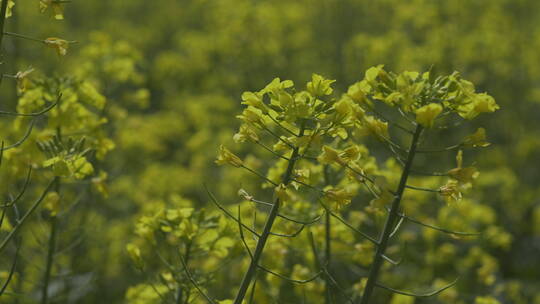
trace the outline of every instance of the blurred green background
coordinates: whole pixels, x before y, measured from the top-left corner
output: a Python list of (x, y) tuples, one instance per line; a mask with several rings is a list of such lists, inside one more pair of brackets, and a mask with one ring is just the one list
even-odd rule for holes
[[(441, 133), (440, 144), (452, 144), (481, 126), (486, 128), (491, 146), (465, 157), (474, 160), (481, 173), (471, 203), (463, 203), (461, 216), (482, 224), (472, 226), (486, 231), (480, 238), (454, 242), (423, 233), (407, 253), (412, 264), (394, 272), (395, 283), (412, 288), (430, 286), (430, 278), (445, 277), (450, 281), (458, 268), (462, 281), (445, 296), (408, 302), (394, 299), (392, 303), (474, 303), (475, 296), (491, 296), (501, 303), (540, 303), (540, 122), (540, 2), (531, 0), (459, 0), (445, 1), (423, 0), (188, 0), (72, 1), (66, 5), (64, 22), (56, 21), (38, 12), (36, 1), (17, 1), (13, 17), (7, 21), (6, 30), (42, 38), (56, 36), (79, 42), (70, 46), (67, 56), (60, 58), (53, 52), (28, 41), (5, 38), (3, 55), (9, 59), (2, 69), (21, 70), (31, 66), (45, 75), (72, 75), (90, 80), (108, 100), (102, 114), (109, 120), (104, 128), (116, 146), (99, 166), (108, 173), (108, 198), (90, 194), (77, 216), (65, 220), (65, 234), (84, 236), (81, 244), (65, 255), (59, 255), (55, 270), (57, 303), (160, 303), (160, 299), (138, 295), (125, 296), (128, 288), (160, 279), (138, 273), (130, 262), (124, 247), (133, 237), (136, 220), (166, 206), (182, 205), (187, 198), (195, 208), (212, 207), (202, 185), (208, 183), (224, 203), (239, 202), (236, 193), (240, 185), (255, 185), (256, 181), (245, 180), (246, 174), (216, 167), (213, 161), (220, 143), (229, 143), (239, 123), (234, 117), (241, 111), (241, 92), (259, 90), (275, 77), (306, 83), (314, 72), (336, 81), (336, 92), (345, 92), (349, 85), (363, 78), (365, 69), (380, 64), (393, 71), (434, 69), (439, 75), (457, 71), (496, 99), (502, 109), (453, 131)], [(22, 288), (30, 297), (36, 294), (38, 277), (31, 275), (42, 264), (44, 251), (37, 241), (26, 254), (27, 282)], [(222, 299), (234, 294), (241, 274), (232, 274), (227, 280), (223, 277), (208, 285), (209, 291)], [(419, 160), (437, 170), (445, 170), (455, 155), (437, 154), (429, 160)], [(4, 84), (0, 97), (4, 108), (16, 108), (17, 102), (14, 88)], [(296, 303), (284, 291), (276, 301), (263, 300), (259, 303)], [(444, 205), (438, 202), (433, 214), (444, 222)], [(358, 283), (358, 279), (338, 275), (346, 286)], [(31, 299), (14, 297), (5, 303), (19, 301), (32, 303)], [(381, 295), (379, 303), (391, 303), (389, 295)], [(36, 218), (35, 234), (44, 233)], [(243, 147), (242, 156), (251, 151)]]

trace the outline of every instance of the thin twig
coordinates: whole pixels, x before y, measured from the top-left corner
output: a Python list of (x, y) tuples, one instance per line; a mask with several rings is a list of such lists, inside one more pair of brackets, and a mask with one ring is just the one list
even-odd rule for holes
[(433, 291), (425, 293), (417, 293), (402, 291), (383, 285), (379, 283), (375, 283), (376, 286), (387, 290), (397, 294), (414, 297), (432, 297), (453, 286), (456, 284), (459, 278), (456, 278), (453, 282)]
[(203, 297), (211, 304), (215, 304), (215, 302), (201, 289), (199, 285), (195, 280), (189, 270), (186, 263), (185, 262), (183, 257), (181, 256), (179, 256), (183, 267), (186, 274), (189, 280), (192, 284)]
[[(206, 185), (205, 184), (203, 185), (209, 196), (214, 204), (221, 210), (230, 218), (234, 220), (234, 221), (238, 223), (239, 221), (238, 219), (222, 206), (221, 205), (210, 191)], [(243, 224), (241, 225), (254, 235), (258, 237), (260, 237), (260, 235), (255, 231), (249, 227)]]
[(240, 167), (245, 169), (252, 173), (253, 174), (264, 180), (268, 182), (274, 186), (276, 187), (279, 185), (266, 177), (250, 168), (243, 165), (240, 166)]
[(462, 236), (476, 236), (482, 234), (479, 232), (467, 232), (455, 231), (444, 228), (439, 227), (429, 224), (420, 221), (405, 215), (406, 214), (398, 213), (398, 216), (410, 222), (429, 228), (448, 234)]
[(0, 205), (0, 208), (5, 208), (10, 207), (17, 203), (21, 198), (26, 191), (27, 187), (29, 184), (30, 179), (32, 170), (32, 168), (30, 165), (28, 171), (24, 184), (23, 183), (23, 187), (17, 196), (9, 202), (2, 205)]
[(56, 106), (58, 103), (58, 101), (55, 101), (55, 102), (43, 109), (37, 112), (29, 113), (7, 112), (9, 111), (0, 111), (0, 115), (16, 116), (27, 117), (31, 117), (40, 116), (46, 113)]
[(35, 123), (35, 119), (30, 122), (30, 125), (27, 130), (26, 132), (20, 140), (13, 144), (8, 146), (3, 147), (2, 150), (3, 151), (18, 147), (19, 146), (27, 140), (31, 133)]
[(48, 185), (41, 195), (34, 203), (18, 222), (16, 226), (12, 228), (12, 229), (5, 239), (0, 244), (0, 251), (1, 253), (11, 238), (15, 237), (14, 236), (27, 219), (37, 208), (43, 200), (48, 192), (49, 192), (51, 188), (58, 178), (54, 178)]
[(387, 247), (390, 235), (394, 227), (394, 223), (395, 223), (402, 198), (413, 162), (418, 142), (423, 129), (421, 125), (417, 125), (414, 135), (411, 141), (406, 163), (401, 176), (394, 200), (392, 203), (391, 210), (386, 219), (385, 225), (380, 237), (374, 258), (371, 266), (363, 296), (360, 302), (362, 304), (366, 304), (370, 303), (370, 299), (378, 277), (383, 261), (383, 256)]

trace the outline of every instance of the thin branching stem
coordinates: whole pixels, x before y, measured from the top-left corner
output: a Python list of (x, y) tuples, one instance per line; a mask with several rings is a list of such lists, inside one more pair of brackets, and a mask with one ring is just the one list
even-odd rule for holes
[(405, 215), (406, 214), (400, 213), (398, 215), (402, 220), (406, 220), (408, 221), (416, 224), (422, 226), (444, 233), (452, 235), (461, 236), (477, 236), (481, 234), (482, 233), (476, 232), (468, 232), (456, 231), (440, 227), (425, 223)]
[(46, 266), (44, 275), (44, 279), (42, 289), (42, 294), (40, 304), (47, 304), (49, 301), (48, 294), (49, 286), (54, 258), (56, 246), (57, 228), (57, 219), (54, 215), (50, 221), (51, 226), (50, 231), (48, 246), (47, 255)]
[[(332, 239), (331, 235), (332, 231), (331, 226), (331, 215), (327, 212), (325, 212), (325, 244), (324, 248), (325, 252), (325, 263), (329, 268), (331, 264), (331, 243)], [(325, 276), (325, 304), (332, 304), (332, 299), (333, 291), (330, 285), (329, 278)], [(330, 184), (331, 182), (329, 173), (330, 167), (326, 164), (323, 169), (323, 176), (325, 184)], [(316, 249), (312, 235), (310, 235), (310, 240), (312, 241), (312, 245), (316, 261), (317, 259), (316, 253)]]
[(310, 220), (304, 221), (299, 220), (291, 218), (291, 217), (283, 215), (284, 214), (278, 214), (278, 216), (284, 219), (295, 223), (304, 225), (308, 226), (313, 224), (319, 221), (321, 218), (323, 214), (321, 214)]
[(240, 237), (246, 251), (249, 255), (251, 260), (252, 258), (253, 260), (253, 255), (245, 239), (242, 227), (241, 212), (241, 207), (242, 206), (238, 205), (238, 225)]
[(285, 160), (289, 161), (290, 159), (274, 151), (270, 148), (264, 144), (259, 141), (255, 141), (255, 143), (262, 147), (264, 149), (268, 151), (278, 157)]
[(461, 144), (457, 144), (455, 145), (439, 149), (421, 149), (417, 150), (417, 153), (431, 153), (446, 152), (455, 150), (461, 148), (462, 146)]
[(375, 185), (375, 180), (367, 175), (363, 172), (357, 170), (353, 168), (348, 164), (343, 165), (348, 169), (352, 171), (354, 173), (358, 175), (367, 181), (368, 181), (374, 185)]
[(410, 189), (420, 191), (436, 193), (440, 193), (440, 191), (439, 190), (427, 188), (415, 186), (409, 185), (404, 186), (408, 189)]
[(379, 283), (375, 283), (377, 287), (382, 288), (397, 294), (414, 297), (432, 297), (453, 286), (457, 283), (458, 279), (455, 279), (454, 281), (442, 287), (430, 292), (422, 293), (416, 293), (403, 291), (392, 288)]
[(4, 28), (6, 16), (8, 1), (2, 1), (0, 9), (0, 48), (1, 50), (4, 34)]
[(391, 264), (395, 266), (396, 266), (400, 264), (402, 260), (396, 261), (392, 259), (385, 255), (383, 255), (382, 258)]
[(430, 176), (436, 176), (440, 177), (444, 176), (448, 176), (448, 174), (447, 173), (437, 172), (428, 172), (420, 171), (415, 169), (411, 169), (410, 173), (415, 175)]
[(25, 133), (21, 139), (20, 139), (15, 143), (11, 145), (5, 146), (2, 148), (2, 152), (3, 151), (18, 147), (19, 146), (25, 142), (27, 140), (31, 133), (35, 123), (35, 119), (30, 122), (30, 125)]
[(290, 278), (273, 271), (266, 268), (260, 265), (259, 264), (258, 268), (266, 272), (282, 279), (291, 283), (298, 284), (305, 284), (313, 281), (319, 277), (325, 272), (322, 270), (319, 271), (313, 275), (309, 278), (304, 280), (299, 280)]
[[(56, 249), (57, 230), (58, 220), (56, 215), (51, 215), (50, 220), (50, 232), (49, 239), (47, 247), (48, 248), (47, 253), (46, 265), (43, 282), (42, 291), (41, 304), (46, 304), (49, 302), (48, 295), (49, 286)], [(58, 194), (60, 191), (61, 183), (58, 177), (55, 184), (55, 190)]]
[(360, 302), (362, 304), (366, 304), (370, 303), (371, 296), (374, 289), (379, 275), (383, 260), (383, 256), (386, 250), (390, 236), (394, 228), (394, 224), (398, 217), (398, 213), (403, 194), (404, 193), (408, 177), (410, 173), (410, 169), (412, 166), (418, 142), (423, 129), (421, 125), (417, 125), (412, 139), (406, 163), (401, 176), (399, 185), (395, 194), (391, 209), (386, 219), (383, 231), (382, 231), (370, 270), (364, 292)]
[(412, 119), (399, 107), (397, 107), (398, 111), (401, 115), (403, 117), (410, 123), (414, 126), (418, 126), (417, 125), (416, 121)]
[(400, 217), (400, 219), (392, 232), (389, 237), (392, 238), (398, 231), (402, 224), (404, 220), (404, 217)]
[(352, 304), (354, 303), (351, 297), (346, 294), (345, 290), (339, 284), (336, 279), (332, 276), (328, 270), (328, 269), (325, 268), (324, 271), (325, 277), (329, 278), (328, 279), (337, 290), (347, 298), (348, 302)]
[(46, 113), (52, 109), (57, 105), (58, 101), (55, 101), (55, 102), (41, 110), (37, 112), (27, 113), (12, 112), (6, 111), (0, 111), (0, 115), (12, 116), (29, 117), (33, 117), (40, 116)]
[[(312, 250), (312, 253), (314, 257), (315, 263), (316, 268), (322, 268), (323, 274), (322, 274), (324, 279), (327, 284), (330, 283), (334, 287), (342, 294), (346, 297), (351, 304), (355, 302), (347, 295), (345, 291), (337, 282), (330, 273), (328, 269), (329, 264), (329, 260), (326, 260), (325, 266), (321, 265), (319, 254), (315, 244), (315, 241), (311, 230), (308, 234), (308, 236)], [(330, 298), (329, 289), (326, 293)]]
[(28, 218), (37, 208), (43, 200), (48, 192), (49, 192), (55, 182), (56, 182), (57, 178), (55, 178), (49, 184), (46, 188), (41, 195), (34, 203), (30, 208), (17, 223), (17, 225), (13, 227), (9, 234), (6, 237), (0, 244), (0, 251), (1, 253), (9, 241), (11, 239), (15, 236), (18, 231)]
[[(214, 204), (230, 218), (234, 220), (234, 221), (238, 223), (240, 221), (233, 215), (225, 208), (219, 203), (215, 197), (210, 191), (206, 185), (204, 185), (206, 191), (209, 196)], [(252, 229), (250, 227), (243, 224), (241, 224), (242, 226), (243, 227), (254, 235), (258, 237), (260, 237), (259, 233)]]
[(305, 187), (320, 193), (320, 194), (324, 195), (326, 192), (323, 190), (316, 187), (303, 182), (298, 180), (294, 178), (291, 180)]
[(350, 224), (345, 220), (338, 215), (334, 213), (319, 199), (318, 201), (325, 210), (325, 211), (345, 225), (352, 230), (368, 240), (374, 244), (378, 246), (379, 244), (377, 240), (363, 232), (359, 230)]
[[(189, 240), (186, 245), (185, 247), (184, 260), (186, 265), (188, 264), (191, 256), (191, 249), (193, 242), (193, 240)], [(183, 290), (179, 283), (177, 294), (177, 303), (180, 304), (182, 300), (183, 296)], [(189, 289), (185, 297), (184, 304), (190, 303), (189, 302), (190, 294), (190, 290)], [(180, 255), (180, 251), (177, 251), (179, 255)]]
[(10, 207), (17, 203), (22, 197), (26, 191), (27, 187), (28, 187), (31, 175), (32, 169), (31, 165), (28, 170), (28, 171), (23, 187), (17, 196), (9, 202), (0, 206), (1, 208), (5, 208)]
[(278, 121), (273, 117), (271, 115), (267, 115), (273, 122), (286, 132), (292, 135), (292, 136), (296, 136), (298, 135), (284, 126)]
[(270, 134), (276, 138), (281, 141), (289, 147), (289, 148), (294, 149), (295, 147), (295, 146), (281, 136), (277, 134), (271, 130), (267, 127), (263, 125), (262, 128), (268, 132)]
[(7, 288), (7, 287), (11, 281), (15, 273), (19, 255), (20, 246), (17, 246), (16, 249), (15, 256), (10, 269), (8, 276), (6, 280), (3, 284), (0, 290), (0, 297), (2, 296)]
[(274, 205), (271, 203), (266, 202), (258, 200), (251, 198), (253, 199), (248, 200), (251, 202), (253, 202), (257, 204), (268, 206), (270, 206), (270, 207)]
[[(278, 215), (281, 202), (277, 197), (271, 209), (264, 226), (260, 238), (259, 237), (253, 257), (241, 283), (240, 287), (235, 298), (234, 304), (241, 304), (252, 281), (258, 267), (258, 264), (263, 252), (267, 240), (270, 234), (274, 222)], [(292, 154), (285, 174), (282, 183), (286, 186), (291, 182), (295, 165), (299, 155), (299, 147), (295, 147)], [(300, 137), (304, 135), (304, 124), (302, 124), (298, 136)]]
[(188, 266), (186, 262), (182, 256), (180, 254), (180, 260), (184, 269), (186, 275), (191, 283), (199, 293), (202, 296), (206, 299), (209, 304), (215, 304), (215, 301), (214, 301), (202, 290), (197, 282), (193, 277), (191, 273), (188, 268)]
[(255, 291), (257, 283), (258, 277), (258, 273), (256, 273), (255, 276), (254, 283), (253, 281), (252, 287), (250, 293), (249, 302), (247, 303), (252, 304), (254, 303), (254, 299)]
[(266, 181), (274, 186), (278, 186), (278, 184), (269, 179), (263, 175), (252, 169), (243, 165), (242, 164), (241, 168), (245, 169), (253, 174)]
[[(331, 261), (331, 239), (332, 241), (331, 235), (332, 231), (331, 226), (331, 215), (328, 213), (326, 213), (325, 218), (325, 248), (324, 246), (325, 254), (325, 263), (329, 268)], [(332, 297), (333, 291), (329, 279), (326, 275), (325, 277), (325, 298), (326, 304), (332, 304)]]
[[(30, 36), (25, 35), (11, 32), (8, 32), (4, 31), (3, 33), (4, 35), (13, 37), (27, 40), (37, 42), (43, 43), (47, 43), (47, 40), (35, 38)], [(67, 41), (67, 43), (77, 43), (77, 41)]]
[(295, 237), (302, 232), (306, 225), (302, 225), (298, 230), (291, 234), (284, 234), (272, 232), (270, 234), (275, 236), (282, 237), (294, 238)]
[(403, 126), (397, 123), (392, 121), (385, 117), (385, 115), (384, 115), (378, 111), (373, 107), (371, 107), (370, 110), (372, 112), (376, 115), (383, 119), (386, 122), (409, 134), (412, 135), (413, 135), (414, 132)]

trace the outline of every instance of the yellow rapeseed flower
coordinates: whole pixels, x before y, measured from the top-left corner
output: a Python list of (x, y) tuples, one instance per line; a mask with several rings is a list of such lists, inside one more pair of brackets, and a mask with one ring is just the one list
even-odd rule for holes
[(443, 108), (440, 104), (432, 103), (431, 103), (427, 105), (419, 108), (415, 111), (416, 115), (416, 121), (421, 125), (424, 127), (428, 128), (432, 127), (437, 116), (442, 112)]
[(233, 140), (237, 143), (242, 143), (248, 141), (254, 142), (258, 142), (259, 141), (259, 137), (254, 129), (248, 125), (244, 124), (242, 125), (241, 125), (238, 133), (237, 133), (233, 136)]
[(326, 199), (334, 204), (335, 208), (339, 210), (340, 209), (344, 206), (350, 203), (352, 198), (353, 198), (354, 194), (347, 190), (342, 188), (331, 188), (326, 190), (325, 189), (324, 195)]
[(274, 191), (277, 198), (283, 203), (291, 200), (290, 194), (288, 188), (283, 184), (281, 184), (277, 186)]
[(70, 43), (66, 40), (54, 37), (52, 37), (44, 40), (44, 42), (47, 46), (56, 50), (57, 54), (61, 56), (65, 56), (67, 54), (67, 50)]
[(453, 200), (458, 201), (462, 199), (462, 194), (459, 188), (458, 182), (455, 180), (448, 180), (448, 182), (444, 185), (439, 188), (439, 194), (444, 197), (447, 202), (448, 203), (449, 203)]
[(490, 144), (486, 139), (486, 132), (484, 128), (478, 128), (475, 133), (465, 137), (462, 143), (462, 146), (467, 147), (486, 147), (490, 145)]
[(463, 168), (462, 166), (463, 158), (461, 149), (456, 156), (457, 167), (448, 171), (447, 174), (452, 178), (456, 180), (461, 184), (467, 184), (472, 183), (472, 181), (478, 177), (479, 173), (476, 168), (471, 166)]
[(323, 164), (332, 164), (334, 163), (343, 164), (343, 160), (341, 159), (339, 155), (339, 151), (325, 145), (325, 146), (321, 147), (323, 148), (323, 153), (318, 157), (318, 161)]
[(219, 149), (219, 152), (218, 157), (215, 161), (216, 164), (221, 165), (225, 164), (229, 164), (235, 167), (239, 167), (243, 166), (243, 161), (237, 156), (231, 152), (226, 148), (222, 145), (221, 145)]

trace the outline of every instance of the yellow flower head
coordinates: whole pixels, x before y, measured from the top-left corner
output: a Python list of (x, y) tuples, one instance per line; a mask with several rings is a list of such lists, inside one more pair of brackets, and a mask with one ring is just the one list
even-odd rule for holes
[(448, 171), (448, 175), (461, 183), (465, 184), (470, 183), (475, 179), (477, 178), (479, 174), (478, 170), (474, 167), (467, 167), (463, 168), (455, 168)]
[(275, 192), (276, 197), (283, 203), (284, 202), (290, 201), (291, 199), (290, 193), (288, 189), (284, 184), (281, 184), (276, 187), (274, 192)]
[(64, 14), (64, 9), (62, 3), (56, 2), (52, 0), (40, 0), (40, 12), (43, 13), (47, 11), (50, 7), (52, 9), (52, 13), (53, 17), (57, 20), (61, 20), (64, 19), (63, 12)]
[(140, 249), (134, 244), (130, 243), (126, 245), (126, 249), (130, 258), (137, 268), (143, 268), (144, 262), (142, 258)]
[(21, 93), (25, 91), (28, 86), (29, 81), (27, 76), (35, 70), (32, 68), (30, 68), (25, 71), (19, 71), (15, 76), (15, 77), (17, 81), (17, 87), (19, 92)]
[(258, 109), (251, 107), (249, 107), (243, 111), (242, 114), (237, 116), (237, 118), (241, 119), (243, 121), (248, 124), (260, 124), (263, 122), (262, 117), (262, 113)]
[(336, 81), (334, 80), (330, 80), (326, 79), (320, 75), (316, 74), (312, 74), (312, 81), (308, 82), (307, 85), (307, 91), (313, 96), (317, 97), (332, 94), (333, 90), (330, 85)]
[(439, 104), (432, 103), (425, 106), (419, 108), (415, 111), (416, 115), (416, 121), (421, 125), (427, 128), (428, 128), (432, 127), (437, 116), (442, 112), (443, 108), (440, 104)]
[(467, 147), (486, 147), (490, 145), (490, 144), (486, 139), (486, 132), (484, 128), (478, 128), (475, 133), (465, 137), (462, 143), (462, 146)]
[(235, 167), (239, 167), (243, 166), (243, 161), (237, 156), (231, 152), (226, 148), (222, 145), (221, 145), (219, 149), (219, 152), (218, 157), (215, 162), (217, 165), (229, 164)]
[(351, 110), (352, 104), (352, 103), (350, 100), (350, 99), (343, 98), (334, 104), (334, 108), (339, 115), (340, 116), (344, 117), (349, 116), (352, 112), (352, 108)]
[(242, 104), (248, 105), (263, 111), (263, 113), (267, 112), (267, 108), (265, 104), (263, 103), (263, 99), (261, 95), (259, 93), (249, 92), (244, 92), (242, 95), (242, 100), (243, 100)]
[[(12, 16), (12, 10), (15, 5), (15, 2), (12, 0), (8, 0), (7, 6), (6, 13), (5, 17), (8, 18)], [(1, 0), (0, 3), (2, 2)]]
[(63, 39), (52, 37), (44, 40), (44, 42), (47, 46), (56, 50), (57, 54), (61, 56), (65, 56), (67, 54), (67, 50), (69, 45), (68, 41)]
[(389, 137), (388, 128), (388, 123), (380, 120), (371, 116), (366, 116), (362, 118), (365, 126), (369, 132), (370, 133), (380, 138), (380, 137), (387, 138)]
[(60, 197), (58, 193), (56, 192), (48, 192), (46, 196), (43, 203), (43, 206), (48, 212), (51, 217), (55, 217), (58, 213), (60, 210)]
[(439, 188), (439, 194), (445, 198), (447, 202), (448, 203), (449, 203), (453, 200), (458, 201), (462, 199), (462, 195), (459, 189), (458, 181), (454, 180), (449, 180), (447, 183)]
[(309, 169), (296, 169), (294, 174), (295, 178), (296, 179), (302, 182), (308, 182), (311, 174)]
[(233, 136), (233, 140), (237, 143), (242, 143), (248, 141), (254, 142), (258, 142), (259, 141), (259, 137), (254, 129), (248, 125), (244, 125), (246, 124), (240, 126), (239, 132), (237, 133)]
[(366, 97), (366, 93), (364, 92), (368, 91), (369, 87), (366, 82), (357, 82), (349, 87), (347, 93), (348, 96), (356, 103), (361, 106), (365, 106), (372, 107), (372, 104), (370, 100)]
[(346, 162), (353, 161), (357, 160), (359, 157), (361, 152), (359, 147), (355, 145), (354, 145), (347, 148), (340, 153), (339, 152), (339, 157), (346, 161)]
[(456, 155), (457, 168), (452, 169), (447, 172), (448, 175), (459, 182), (459, 184), (467, 184), (472, 183), (472, 181), (478, 177), (479, 173), (476, 168), (471, 166), (463, 168), (462, 166), (463, 158), (462, 154), (463, 154), (461, 150), (459, 150), (457, 156)]
[(243, 189), (239, 189), (238, 194), (241, 197), (245, 200), (250, 201), (254, 200), (253, 199), (253, 195), (252, 197), (248, 192)]
[(458, 108), (460, 115), (466, 119), (473, 119), (482, 113), (490, 113), (500, 109), (499, 105), (498, 105), (493, 97), (485, 93), (478, 93), (480, 94), (475, 94), (469, 99), (471, 99), (469, 103), (463, 105)]
[(333, 203), (334, 203), (335, 208), (339, 210), (340, 209), (344, 206), (350, 203), (352, 198), (353, 198), (354, 194), (347, 190), (342, 188), (332, 188), (325, 190), (324, 195), (327, 200)]
[(323, 145), (323, 153), (318, 157), (318, 161), (323, 164), (328, 164), (337, 163), (342, 164), (343, 162), (339, 155), (339, 151), (336, 150), (330, 147), (325, 145), (324, 147)]

